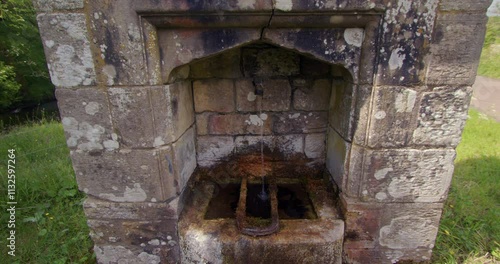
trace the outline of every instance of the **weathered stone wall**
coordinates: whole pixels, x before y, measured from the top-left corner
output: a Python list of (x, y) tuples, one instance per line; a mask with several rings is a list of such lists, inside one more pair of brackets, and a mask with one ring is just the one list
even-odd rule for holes
[[(331, 65), (310, 59), (293, 52), (267, 45), (254, 46), (256, 45), (230, 51), (214, 57), (191, 64), (190, 70), (193, 81), (194, 106), (196, 114), (197, 140), (197, 161), (200, 166), (206, 167), (225, 161), (231, 156), (251, 152), (260, 153), (260, 135), (262, 131), (265, 153), (280, 161), (293, 156), (304, 159), (309, 159), (316, 164), (324, 164), (328, 111), (332, 84)], [(256, 89), (261, 89), (264, 95), (255, 95)]]
[[(285, 146), (310, 158), (324, 160), (341, 192), (346, 224), (344, 247), (345, 261), (352, 263), (384, 263), (408, 260), (427, 261), (431, 255), (442, 207), (452, 175), (455, 152), (464, 125), (484, 35), (486, 19), (485, 12), (491, 1), (447, 0), (332, 0), (310, 1), (297, 0), (133, 1), (34, 0), (51, 78), (55, 86), (67, 140), (80, 189), (89, 195), (85, 207), (99, 262), (174, 263), (180, 261), (176, 227), (186, 183), (197, 164), (208, 164), (257, 141), (262, 122), (268, 146), (279, 148)], [(220, 53), (258, 40), (291, 50), (339, 67), (330, 68), (330, 76), (301, 57), (297, 63), (288, 63), (286, 68), (260, 62), (251, 49)], [(251, 93), (255, 77), (269, 70), (275, 72), (264, 81), (264, 98), (265, 119), (257, 114)], [(331, 99), (326, 112), (325, 88), (328, 82), (332, 85)], [(320, 127), (299, 119), (312, 116), (322, 121)], [(326, 151), (316, 143), (323, 141), (327, 133)], [(348, 82), (338, 80), (350, 75)], [(271, 136), (281, 140), (270, 143)], [(194, 61), (218, 54), (210, 59)]]

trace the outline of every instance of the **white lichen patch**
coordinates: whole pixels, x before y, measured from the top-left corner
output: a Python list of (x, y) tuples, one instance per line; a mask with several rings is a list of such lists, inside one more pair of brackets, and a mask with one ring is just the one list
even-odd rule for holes
[(158, 147), (164, 145), (165, 143), (162, 137), (156, 137), (153, 143), (153, 147)]
[(381, 201), (387, 199), (387, 194), (383, 192), (378, 192), (380, 193), (377, 193), (375, 197), (376, 199)]
[(103, 193), (99, 194), (99, 197), (105, 199), (110, 200), (116, 202), (142, 202), (146, 201), (147, 197), (147, 196), (146, 192), (142, 189), (140, 184), (136, 182), (132, 188), (129, 188), (127, 185), (125, 188), (125, 192), (124, 192), (122, 197), (119, 197), (114, 194), (109, 194)]
[(377, 170), (374, 175), (374, 177), (378, 180), (384, 179), (387, 175), (387, 173), (388, 173), (394, 170), (392, 169), (394, 168), (386, 168), (378, 170)]
[(261, 116), (255, 115), (250, 115), (248, 120), (245, 120), (245, 123), (248, 125), (263, 126), (264, 122), (264, 120), (267, 119), (267, 115), (263, 116), (265, 117), (265, 119), (263, 119), (261, 118), (263, 114)]
[(105, 65), (102, 70), (105, 75), (107, 78), (107, 85), (111, 86), (114, 84), (114, 80), (116, 77), (116, 70), (114, 66), (112, 65)]
[(249, 92), (247, 96), (247, 100), (251, 102), (255, 101), (257, 97), (254, 92)]
[(51, 38), (57, 38), (57, 42), (51, 39), (44, 42), (46, 48), (47, 63), (53, 84), (60, 87), (71, 87), (83, 85), (90, 85), (95, 79), (95, 70), (89, 42), (87, 37), (85, 16), (82, 14), (42, 14), (38, 16), (42, 36), (51, 36)]
[(100, 108), (100, 105), (96, 102), (89, 102), (85, 107), (85, 112), (90, 115), (94, 115), (99, 112)]
[(255, 6), (255, 0), (238, 0), (237, 3), (238, 7), (240, 7), (242, 9), (253, 9)]
[(276, 0), (275, 3), (274, 8), (280, 10), (285, 11), (289, 11), (293, 9), (293, 1), (291, 0)]
[(406, 89), (402, 92), (397, 94), (396, 97), (395, 104), (396, 112), (401, 113), (408, 112), (412, 112), (415, 105), (416, 100), (417, 96), (417, 92), (413, 90), (409, 89)]
[(382, 227), (380, 230), (380, 236), (379, 241), (380, 245), (393, 249), (415, 249), (419, 247), (425, 247), (429, 246), (429, 242), (434, 240), (437, 233), (437, 228), (430, 219), (418, 217), (419, 216), (403, 216), (391, 220), (390, 224)]
[(76, 147), (80, 150), (86, 151), (97, 150), (103, 150), (103, 145), (101, 144), (103, 135), (104, 135), (105, 131), (104, 127), (97, 125), (92, 125), (86, 122), (79, 123), (75, 118), (71, 117), (64, 117), (62, 120), (64, 131), (70, 135), (67, 139), (67, 145), (70, 147)]
[(392, 51), (389, 61), (389, 69), (392, 70), (396, 70), (402, 67), (405, 59), (406, 57), (403, 52), (404, 50), (401, 48), (397, 48)]
[(347, 44), (357, 47), (361, 47), (364, 37), (364, 30), (360, 28), (349, 28), (344, 30), (344, 40), (345, 40)]
[(291, 114), (287, 117), (290, 119), (295, 119), (300, 117), (300, 113), (294, 113), (296, 114)]
[(381, 110), (381, 111), (376, 112), (374, 116), (376, 120), (377, 119), (380, 120), (385, 118), (386, 116), (386, 112)]

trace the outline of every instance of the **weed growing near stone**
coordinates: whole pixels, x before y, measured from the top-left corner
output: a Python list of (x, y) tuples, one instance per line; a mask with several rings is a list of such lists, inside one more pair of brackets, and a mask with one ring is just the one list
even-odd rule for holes
[(434, 252), (434, 263), (500, 263), (500, 257), (500, 124), (471, 109), (469, 113), (470, 118), (467, 122), (461, 143), (457, 149), (457, 157), (455, 161), (455, 172), (448, 198), (446, 203)]
[[(0, 210), (0, 248), (2, 259), (0, 263), (95, 263), (91, 250), (92, 245), (82, 206), (84, 195), (78, 191), (61, 124), (54, 121), (47, 120), (15, 128), (7, 134), (0, 134)], [(15, 258), (7, 254), (7, 225), (10, 216), (6, 213), (7, 201), (7, 149), (15, 149), (16, 157), (16, 227), (16, 245)]]

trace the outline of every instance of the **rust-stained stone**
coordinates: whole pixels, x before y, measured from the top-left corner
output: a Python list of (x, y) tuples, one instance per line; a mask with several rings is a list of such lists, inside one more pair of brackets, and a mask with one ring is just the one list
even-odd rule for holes
[(330, 101), (330, 97), (332, 88), (331, 85), (331, 81), (327, 79), (319, 79), (314, 81), (312, 87), (299, 87), (294, 91), (293, 102), (294, 110), (315, 111), (328, 110), (329, 105)]
[[(437, 16), (435, 29), (431, 46), (432, 57), (430, 57), (427, 69), (426, 83), (430, 85), (471, 85), (474, 83), (485, 34), (487, 18), (483, 13), (479, 14), (461, 13), (441, 13)], [(462, 36), (470, 36), (465, 38)]]
[[(365, 150), (364, 155), (363, 175), (362, 176), (363, 181), (360, 186), (362, 199), (366, 201), (383, 202), (441, 202), (446, 199), (454, 168), (453, 163), (455, 156), (455, 150), (431, 149), (422, 150), (410, 149), (398, 149), (396, 150)], [(359, 171), (352, 171), (349, 175), (360, 173)]]
[(258, 113), (254, 115), (244, 114), (211, 114), (208, 118), (208, 134), (213, 135), (239, 135), (246, 134), (253, 135), (262, 133), (265, 134), (269, 134), (272, 132), (271, 128), (272, 120), (270, 116), (265, 113), (259, 114)]
[(82, 152), (78, 151), (71, 151), (71, 156), (80, 191), (81, 190), (88, 194), (105, 200), (119, 202), (149, 202), (162, 201), (176, 196), (176, 190), (170, 179), (173, 179), (173, 174), (163, 168), (159, 169), (159, 160), (160, 152), (156, 150), (140, 150), (120, 149), (120, 151), (107, 152), (101, 151)]
[(281, 220), (279, 232), (269, 236), (254, 238), (241, 234), (238, 230), (233, 219), (204, 220), (204, 214), (214, 191), (214, 185), (208, 184), (196, 187), (191, 197), (179, 222), (179, 233), (181, 238), (182, 261), (188, 263), (195, 263), (203, 261), (214, 263), (319, 263), (342, 263), (341, 252), (344, 229), (343, 221), (339, 220), (333, 199), (334, 196), (327, 184), (321, 180), (308, 180), (307, 188), (309, 192), (315, 192), (310, 197), (319, 218), (312, 220), (301, 219), (289, 220)]
[(418, 112), (418, 124), (416, 128), (413, 132), (413, 137), (412, 142), (418, 145), (441, 146), (446, 146), (456, 147), (459, 143), (461, 139), (461, 134), (468, 116), (468, 108), (472, 94), (472, 87), (466, 87), (458, 88), (450, 87), (436, 87), (430, 92), (423, 93)]
[(108, 105), (106, 92), (93, 87), (92, 88), (70, 89), (56, 89), (56, 96), (64, 130), (67, 139), (66, 143), (70, 149), (76, 149), (84, 151), (103, 150), (111, 151), (115, 149), (119, 148), (119, 142), (118, 135), (114, 133), (112, 126), (110, 111)]
[(229, 79), (210, 79), (208, 80), (202, 80), (194, 81), (193, 85), (194, 101), (194, 107), (196, 112), (198, 113), (206, 111), (225, 112), (230, 112), (234, 111), (235, 107), (235, 96), (234, 85), (233, 80)]
[(373, 148), (390, 147), (395, 147), (408, 146), (411, 141), (412, 134), (416, 127), (416, 120), (419, 107), (419, 90), (424, 89), (420, 87), (414, 87), (410, 88), (404, 87), (389, 87), (375, 87), (375, 92), (373, 103), (370, 127), (368, 133), (368, 145)]
[(328, 120), (328, 112), (286, 112), (284, 113), (278, 113), (273, 115), (273, 131), (278, 134), (301, 133), (312, 133), (325, 132), (327, 128)]
[(41, 13), (37, 17), (40, 33), (43, 38), (43, 42), (48, 69), (50, 74), (52, 83), (58, 87), (64, 87), (87, 86), (95, 84), (96, 80), (96, 71), (91, 51), (90, 44), (87, 32), (87, 23), (85, 19), (85, 15), (77, 13), (65, 13), (49, 14)]
[(236, 93), (237, 111), (250, 112), (259, 111), (259, 104), (262, 99), (262, 111), (286, 111), (290, 109), (291, 95), (291, 88), (288, 79), (267, 79), (262, 82), (262, 86), (258, 85), (264, 91), (262, 96), (255, 94), (256, 88), (252, 82), (252, 79), (241, 79), (235, 81)]
[(394, 263), (398, 261), (411, 260), (415, 262), (429, 261), (438, 229), (443, 204), (439, 203), (362, 203), (355, 200), (342, 197), (346, 228), (346, 235), (344, 243), (344, 252), (353, 263), (367, 263), (363, 261), (382, 263)]

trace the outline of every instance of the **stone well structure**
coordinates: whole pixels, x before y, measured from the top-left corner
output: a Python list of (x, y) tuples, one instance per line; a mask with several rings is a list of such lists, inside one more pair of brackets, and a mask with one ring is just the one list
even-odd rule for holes
[[(215, 245), (212, 253), (225, 256), (211, 261), (189, 243), (206, 239), (203, 235), (186, 238), (179, 230), (184, 205), (191, 203), (191, 186), (197, 170), (208, 170), (233, 161), (234, 155), (252, 152), (262, 141), (271, 160), (293, 169), (296, 164), (325, 171), (339, 192), (330, 196), (338, 202), (340, 215), (317, 212), (319, 218), (337, 217), (330, 230), (317, 239), (324, 245), (314, 253), (326, 263), (366, 263), (427, 262), (431, 256), (443, 205), (452, 176), (455, 148), (460, 141), (485, 32), (486, 10), (492, 0), (307, 0), (160, 0), (86, 1), (34, 0), (51, 78), (54, 84), (69, 148), (79, 186), (88, 196), (84, 205), (98, 263), (194, 263), (243, 262), (248, 253), (240, 242), (262, 243), (262, 252), (266, 252), (266, 245), (279, 242), (284, 247), (275, 249), (286, 255), (287, 242), (270, 238), (241, 238), (230, 254)], [(316, 263), (313, 259), (290, 252), (297, 263)], [(331, 236), (338, 247), (328, 247)], [(303, 224), (304, 240), (309, 229)]]

